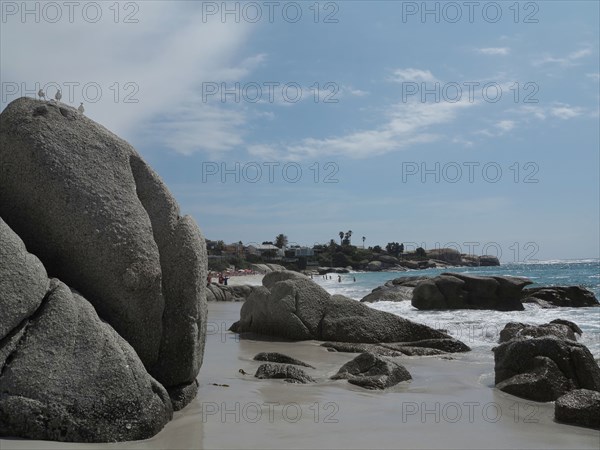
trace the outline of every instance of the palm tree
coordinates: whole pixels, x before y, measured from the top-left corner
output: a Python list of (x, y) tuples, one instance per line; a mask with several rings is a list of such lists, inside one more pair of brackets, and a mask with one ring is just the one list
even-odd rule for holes
[(348, 245), (351, 245), (351, 241), (352, 231), (350, 230), (346, 233), (346, 237), (348, 241)]
[(342, 231), (339, 232), (340, 241), (340, 245), (342, 245), (344, 236), (344, 232)]
[(363, 248), (363, 249), (365, 248), (365, 244), (366, 238), (365, 236), (362, 236)]

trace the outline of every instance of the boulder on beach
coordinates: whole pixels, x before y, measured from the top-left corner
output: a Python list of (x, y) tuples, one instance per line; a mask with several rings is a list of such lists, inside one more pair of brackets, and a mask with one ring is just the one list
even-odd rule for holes
[(570, 391), (581, 388), (600, 391), (600, 369), (588, 348), (584, 345), (571, 340), (563, 339), (550, 335), (531, 338), (526, 336), (516, 337), (494, 348), (495, 370), (495, 379), (496, 387), (504, 392), (524, 398), (540, 402), (553, 401)]
[(205, 292), (207, 261), (204, 240), (195, 222), (188, 216), (180, 216), (178, 205), (158, 176), (142, 159), (132, 146), (71, 107), (58, 103), (21, 98), (9, 104), (0, 116), (0, 215), (24, 242), (30, 252), (38, 257), (51, 277), (55, 277), (77, 291), (93, 305), (101, 319), (107, 322), (133, 347), (150, 374), (167, 388), (187, 384), (194, 385), (202, 362), (206, 324), (206, 307)]
[(600, 392), (586, 389), (576, 389), (558, 398), (555, 403), (555, 420), (559, 422), (596, 429), (600, 430)]
[(29, 438), (89, 442), (115, 441), (150, 438), (171, 418), (173, 409), (183, 408), (196, 395), (198, 384), (196, 380), (203, 358), (206, 329), (206, 247), (199, 229), (190, 216), (180, 216), (178, 205), (160, 179), (129, 144), (73, 108), (60, 103), (21, 98), (10, 103), (0, 115), (0, 326), (0, 435)]
[(352, 360), (345, 364), (339, 369), (338, 373), (330, 378), (334, 380), (341, 379), (347, 379), (349, 383), (357, 385), (367, 389), (385, 389), (401, 382), (411, 380), (411, 376), (404, 366), (386, 357), (371, 353), (362, 353)]
[(291, 383), (304, 384), (317, 382), (303, 370), (293, 365), (285, 364), (266, 363), (261, 365), (260, 365), (255, 374), (255, 377), (261, 379), (282, 379), (287, 382)]
[(57, 279), (48, 279), (45, 269), (37, 257), (29, 253), (20, 239), (0, 217), (0, 328), (3, 332), (0, 343), (0, 435), (45, 440), (88, 442), (105, 442), (146, 439), (157, 433), (172, 418), (172, 405), (167, 390), (149, 375), (133, 348), (107, 323), (101, 320), (92, 306), (86, 299)]
[(533, 282), (525, 278), (501, 276), (477, 276), (468, 274), (450, 273), (442, 273), (441, 275), (420, 282), (414, 289), (411, 304), (418, 309), (427, 310), (472, 309), (484, 309), (504, 311), (523, 310), (524, 308), (521, 302), (522, 289)]
[(312, 368), (314, 369), (314, 367), (297, 359), (291, 357), (277, 352), (261, 352), (256, 355), (253, 359), (257, 361), (273, 362), (278, 363), (295, 365)]
[(288, 279), (276, 282), (268, 287), (258, 287), (248, 298), (241, 309), (240, 320), (232, 326), (231, 330), (240, 333), (253, 333), (293, 340), (315, 340), (360, 343), (382, 343), (413, 342), (425, 340), (451, 339), (447, 334), (424, 325), (410, 321), (390, 313), (375, 310), (355, 300), (338, 295), (331, 295), (310, 279), (295, 276)]
[(285, 270), (285, 267), (275, 264), (252, 264), (250, 267), (253, 271), (264, 274), (267, 274), (272, 272), (281, 271)]
[(206, 300), (209, 302), (213, 301), (220, 302), (225, 301), (230, 302), (235, 302), (244, 301), (251, 293), (254, 290), (255, 286), (249, 285), (222, 285), (211, 283), (206, 287)]
[(600, 304), (592, 291), (580, 286), (551, 286), (547, 287), (540, 287), (524, 289), (522, 293), (522, 303), (534, 303), (543, 308), (566, 307), (599, 307)]

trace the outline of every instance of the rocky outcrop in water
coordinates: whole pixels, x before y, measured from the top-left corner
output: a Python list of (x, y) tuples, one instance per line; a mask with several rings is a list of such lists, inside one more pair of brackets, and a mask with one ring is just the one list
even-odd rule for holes
[(427, 310), (470, 309), (485, 309), (503, 311), (523, 310), (524, 308), (521, 302), (522, 290), (525, 286), (533, 282), (525, 278), (498, 276), (477, 276), (468, 274), (450, 273), (443, 273), (436, 277), (422, 281), (413, 290), (412, 305), (418, 309)]
[(547, 287), (542, 287), (530, 288), (523, 290), (522, 297), (522, 303), (533, 303), (543, 308), (566, 307), (599, 307), (600, 305), (593, 292), (583, 287), (577, 286), (551, 286)]
[(283, 272), (280, 276), (289, 278), (272, 283), (268, 278), (265, 283), (268, 287), (258, 287), (248, 298), (241, 309), (240, 320), (231, 327), (232, 331), (240, 333), (253, 333), (295, 340), (316, 340), (359, 343), (411, 343), (427, 340), (434, 341), (452, 339), (444, 333), (386, 312), (375, 310), (357, 301), (338, 295), (331, 295), (307, 277), (292, 273)]
[(553, 401), (570, 391), (583, 388), (600, 392), (600, 369), (589, 350), (585, 345), (553, 335), (547, 335), (533, 338), (526, 335), (512, 337), (513, 338), (493, 349), (495, 361), (495, 377), (496, 387), (503, 391), (516, 396), (536, 401)]

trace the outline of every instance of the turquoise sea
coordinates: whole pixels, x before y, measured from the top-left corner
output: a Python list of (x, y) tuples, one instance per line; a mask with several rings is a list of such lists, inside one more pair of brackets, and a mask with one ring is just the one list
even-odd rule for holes
[[(492, 358), (491, 348), (497, 344), (499, 333), (508, 322), (514, 321), (533, 324), (542, 324), (558, 318), (569, 320), (578, 324), (584, 333), (579, 340), (588, 347), (596, 359), (600, 359), (600, 308), (567, 308), (543, 309), (527, 303), (524, 311), (505, 312), (468, 310), (436, 311), (420, 311), (411, 306), (410, 302), (376, 302), (368, 305), (374, 308), (390, 312), (414, 321), (426, 324), (437, 329), (445, 329), (454, 337), (468, 344), (475, 353)], [(600, 259), (586, 259), (584, 260), (564, 260), (542, 261), (534, 263), (511, 263), (496, 267), (460, 267), (445, 269), (432, 269), (402, 272), (375, 272), (342, 274), (340, 283), (336, 274), (331, 274), (329, 280), (315, 275), (314, 280), (332, 294), (341, 294), (359, 300), (378, 286), (393, 278), (418, 275), (435, 275), (446, 272), (470, 273), (480, 275), (499, 275), (527, 277), (535, 283), (530, 286), (580, 285), (592, 291), (600, 300)]]

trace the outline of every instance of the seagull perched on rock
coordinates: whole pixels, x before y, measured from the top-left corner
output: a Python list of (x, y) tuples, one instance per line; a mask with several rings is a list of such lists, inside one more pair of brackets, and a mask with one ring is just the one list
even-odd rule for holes
[(81, 101), (79, 108), (78, 106), (78, 111), (83, 114), (85, 111), (85, 109), (82, 102)]
[(43, 90), (41, 88), (38, 92), (38, 97), (41, 99), (45, 99), (45, 94)]
[(60, 102), (61, 98), (62, 100), (62, 95), (60, 90), (57, 90), (57, 93), (55, 94), (55, 98), (57, 102)]

